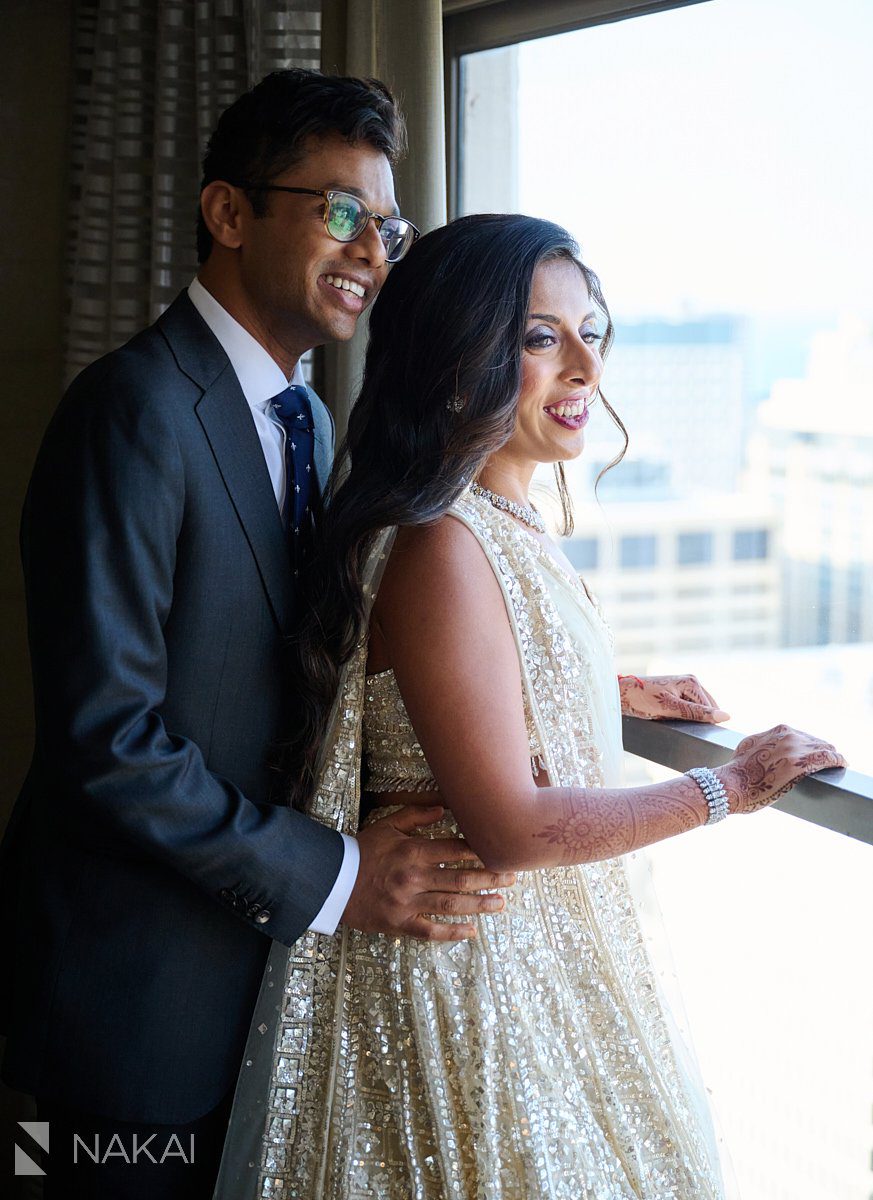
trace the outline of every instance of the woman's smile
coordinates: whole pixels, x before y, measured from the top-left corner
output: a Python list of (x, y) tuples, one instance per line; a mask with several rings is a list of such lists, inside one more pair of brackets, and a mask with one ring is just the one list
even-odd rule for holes
[(563, 427), (574, 431), (583, 428), (589, 420), (588, 396), (572, 396), (564, 399), (543, 409), (547, 416)]

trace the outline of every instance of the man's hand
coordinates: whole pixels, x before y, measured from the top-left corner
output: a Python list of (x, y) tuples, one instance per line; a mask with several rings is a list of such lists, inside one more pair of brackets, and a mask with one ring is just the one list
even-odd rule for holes
[(622, 714), (652, 720), (680, 719), (708, 723), (718, 723), (729, 719), (729, 714), (718, 707), (714, 699), (693, 675), (679, 676), (638, 677), (632, 675), (620, 676), (619, 681)]
[(515, 881), (515, 873), (496, 873), (477, 867), (446, 869), (442, 863), (469, 862), (474, 859), (468, 844), (461, 838), (435, 839), (413, 836), (415, 829), (435, 823), (444, 815), (441, 807), (407, 806), (367, 825), (357, 835), (360, 852), (360, 866), (356, 882), (342, 918), (344, 924), (363, 931), (447, 942), (458, 941), (477, 936), (475, 924), (431, 920), (426, 914), (457, 916), (499, 912), (505, 905), (500, 895), (478, 895), (479, 891), (511, 886)]

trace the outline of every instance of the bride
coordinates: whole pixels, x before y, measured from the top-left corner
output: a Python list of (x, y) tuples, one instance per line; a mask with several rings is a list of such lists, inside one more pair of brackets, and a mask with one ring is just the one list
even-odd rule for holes
[[(343, 929), (335, 938), (308, 933), (291, 949), (273, 945), (238, 1090), (217, 1195), (342, 1200), (705, 1200), (724, 1195), (706, 1104), (649, 962), (626, 867), (628, 852), (731, 814), (761, 809), (810, 771), (844, 763), (833, 747), (783, 726), (743, 741), (729, 764), (648, 787), (620, 788), (621, 704), (607, 624), (527, 497), (534, 469), (579, 456), (612, 330), (598, 283), (565, 230), (522, 215), (463, 218), (423, 238), (393, 270), (373, 309), (364, 382), (348, 431), (348, 473), (337, 472), (326, 513), (323, 548), (310, 580), (312, 611), (298, 645), (303, 711), (293, 748), (301, 765), (291, 800), (345, 833), (421, 805), (443, 804), (442, 818), (419, 835), (460, 837), (456, 867), (475, 857), (491, 869), (518, 873), (501, 912), (453, 924), (444, 943)], [(660, 687), (660, 714), (711, 699), (691, 684)], [(651, 711), (652, 687), (636, 680), (641, 711)], [(558, 466), (566, 524), (572, 520)]]

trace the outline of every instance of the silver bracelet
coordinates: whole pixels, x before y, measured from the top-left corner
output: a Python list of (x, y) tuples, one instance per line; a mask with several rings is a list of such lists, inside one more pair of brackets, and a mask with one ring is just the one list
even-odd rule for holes
[(707, 825), (715, 824), (730, 815), (729, 803), (725, 789), (718, 776), (711, 769), (703, 767), (695, 767), (686, 772), (699, 786), (707, 802), (708, 812)]

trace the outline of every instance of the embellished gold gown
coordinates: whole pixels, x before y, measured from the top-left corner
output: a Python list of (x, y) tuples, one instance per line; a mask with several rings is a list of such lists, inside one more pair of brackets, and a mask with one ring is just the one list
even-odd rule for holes
[[(502, 913), (479, 917), (478, 938), (454, 944), (434, 944), (343, 929), (333, 938), (309, 933), (291, 949), (274, 946), (249, 1040), (216, 1197), (328, 1200), (721, 1200), (723, 1191), (705, 1100), (655, 981), (623, 858), (604, 862), (521, 873)], [(500, 582), (519, 652), (533, 768), (545, 767), (554, 785), (617, 786), (621, 751), (620, 709), (608, 630), (584, 589), (519, 524), (467, 492), (451, 512), (472, 529)], [(325, 750), (313, 815), (349, 833), (357, 828), (362, 759), (370, 791), (425, 790), (435, 786), (390, 671), (366, 678), (364, 644), (346, 669)], [(393, 535), (385, 533), (370, 558), (367, 590), (374, 595)], [(449, 816), (421, 836), (455, 835), (457, 827)]]

